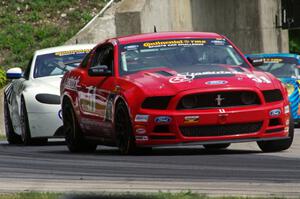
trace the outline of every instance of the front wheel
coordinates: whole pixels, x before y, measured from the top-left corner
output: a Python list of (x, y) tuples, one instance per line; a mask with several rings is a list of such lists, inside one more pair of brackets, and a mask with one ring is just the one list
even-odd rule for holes
[(20, 116), (21, 126), (21, 135), (22, 141), (24, 145), (30, 145), (34, 142), (33, 141), (31, 137), (29, 125), (27, 111), (24, 100), (22, 98), (21, 103), (21, 112)]
[(119, 149), (121, 154), (126, 155), (135, 153), (136, 151), (135, 141), (134, 140), (132, 127), (129, 115), (128, 110), (124, 102), (121, 102), (117, 104), (117, 105), (115, 113), (115, 125), (116, 137), (117, 145)]
[(261, 141), (257, 142), (258, 145), (260, 149), (264, 152), (276, 152), (285, 150), (289, 148), (292, 144), (294, 136), (294, 122), (292, 118), (290, 118), (289, 125), (289, 132), (288, 134), (289, 136), (290, 137), (284, 140), (264, 141)]
[(6, 137), (9, 144), (21, 144), (22, 142), (21, 136), (15, 133), (15, 131), (14, 131), (10, 115), (10, 113), (7, 100), (5, 96), (4, 98), (4, 117)]
[(28, 116), (26, 107), (24, 99), (22, 99), (21, 102), (21, 113), (20, 117), (21, 123), (21, 138), (24, 145), (43, 145), (47, 143), (48, 139), (46, 138), (32, 138), (31, 136), (31, 132), (30, 132)]
[(93, 152), (96, 150), (97, 146), (96, 144), (88, 142), (84, 137), (81, 131), (80, 127), (78, 123), (72, 106), (69, 102), (65, 102), (63, 106), (63, 125), (66, 143), (68, 148), (70, 152), (76, 153), (87, 152)]

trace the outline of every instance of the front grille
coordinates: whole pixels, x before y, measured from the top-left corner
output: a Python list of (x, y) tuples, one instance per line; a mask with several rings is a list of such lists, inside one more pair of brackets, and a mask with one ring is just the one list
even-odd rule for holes
[(213, 137), (231, 135), (245, 134), (252, 133), (259, 131), (261, 129), (263, 122), (259, 121), (261, 122), (243, 123), (234, 124), (218, 125), (197, 126), (181, 126), (180, 129), (183, 136), (190, 137), (207, 137), (209, 136)]
[(263, 94), (266, 102), (274, 102), (283, 100), (283, 97), (281, 91), (279, 89), (275, 89), (273, 90), (269, 90), (263, 91)]
[(231, 107), (238, 106), (242, 106), (257, 105), (261, 104), (261, 102), (258, 96), (255, 92), (249, 91), (231, 91), (229, 92), (218, 92), (200, 93), (189, 95), (184, 96), (179, 102), (177, 106), (178, 111), (179, 110), (188, 109), (196, 109), (217, 108)]

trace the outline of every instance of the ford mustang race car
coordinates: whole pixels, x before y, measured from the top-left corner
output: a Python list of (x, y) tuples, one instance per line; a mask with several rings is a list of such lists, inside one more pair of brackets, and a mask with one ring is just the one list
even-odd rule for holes
[(264, 151), (279, 151), (287, 149), (291, 146), (294, 133), (293, 122), (290, 122), (290, 114), (287, 90), (280, 81), (270, 74), (255, 70), (233, 43), (223, 36), (213, 33), (184, 32), (173, 33), (158, 33), (135, 35), (110, 39), (96, 46), (85, 58), (79, 67), (71, 71), (66, 72), (61, 83), (61, 99), (64, 129), (68, 148), (71, 152), (94, 151), (98, 144), (118, 146), (122, 154), (127, 154), (135, 152), (143, 148), (149, 148), (156, 146), (191, 144), (201, 145), (209, 149), (217, 149), (229, 147), (230, 143), (239, 142), (257, 141), (259, 147)]
[(277, 53), (279, 54), (265, 54), (245, 55), (248, 57), (255, 59), (263, 59), (263, 64), (255, 68), (260, 70), (268, 72), (272, 74), (282, 81), (286, 87), (288, 91), (289, 98), (291, 109), (291, 114), (293, 118), (295, 123), (299, 125), (300, 119), (300, 110), (299, 105), (300, 99), (299, 94), (300, 72), (300, 56), (295, 54), (283, 54)]
[(63, 73), (78, 66), (83, 58), (95, 45), (76, 45), (72, 46), (64, 46), (45, 49), (35, 51), (35, 52), (23, 74), (21, 68), (13, 68), (8, 70), (6, 74), (8, 79), (13, 79), (7, 86), (4, 91), (4, 107), (6, 134), (7, 139), (10, 144), (23, 143), (26, 145), (33, 144), (41, 144), (47, 142), (47, 138), (52, 137), (57, 137), (62, 136), (63, 131), (61, 129), (62, 124), (60, 108), (59, 86)]

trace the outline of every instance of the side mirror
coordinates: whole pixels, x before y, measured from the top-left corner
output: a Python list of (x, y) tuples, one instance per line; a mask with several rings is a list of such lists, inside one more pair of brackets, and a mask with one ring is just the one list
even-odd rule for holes
[(91, 76), (110, 76), (112, 75), (112, 71), (108, 69), (108, 66), (106, 65), (97, 65), (99, 66), (95, 66), (93, 67), (88, 70), (88, 74)]
[(263, 58), (255, 58), (251, 57), (253, 58), (247, 57), (247, 59), (252, 65), (253, 66), (255, 67), (260, 66), (264, 64)]
[(22, 77), (22, 69), (17, 67), (16, 68), (12, 68), (8, 70), (7, 70), (6, 74), (6, 78), (9, 79), (18, 79)]

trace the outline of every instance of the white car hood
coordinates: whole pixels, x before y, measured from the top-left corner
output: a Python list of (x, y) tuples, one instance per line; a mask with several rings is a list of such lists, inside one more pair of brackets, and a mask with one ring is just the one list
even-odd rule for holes
[(51, 93), (59, 95), (60, 81), (61, 83), (62, 76), (49, 76), (47, 77), (43, 77), (34, 79), (32, 82), (34, 84), (38, 87), (40, 92), (44, 92), (43, 91), (47, 93)]

